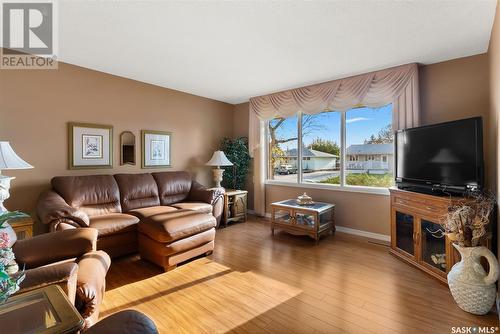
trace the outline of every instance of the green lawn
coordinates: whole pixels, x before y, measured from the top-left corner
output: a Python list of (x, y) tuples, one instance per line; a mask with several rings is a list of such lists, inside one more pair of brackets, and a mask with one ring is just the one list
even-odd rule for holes
[[(346, 185), (367, 186), (386, 187), (390, 187), (394, 185), (394, 176), (391, 174), (383, 174), (379, 175), (362, 173), (364, 174), (348, 174), (346, 177)], [(335, 177), (331, 177), (320, 182), (322, 183), (335, 184), (340, 184), (340, 175)]]

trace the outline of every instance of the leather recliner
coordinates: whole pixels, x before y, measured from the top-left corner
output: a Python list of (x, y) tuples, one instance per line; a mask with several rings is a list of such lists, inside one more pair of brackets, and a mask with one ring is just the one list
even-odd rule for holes
[(124, 310), (109, 316), (101, 320), (89, 329), (83, 332), (87, 334), (158, 334), (159, 332), (154, 322), (145, 314), (135, 310)]
[(9, 225), (10, 244), (20, 267), (25, 269), (25, 278), (21, 283), (19, 293), (30, 291), (47, 285), (56, 284), (60, 286), (85, 320), (85, 327), (89, 327), (98, 321), (99, 310), (105, 291), (105, 278), (111, 262), (110, 257), (103, 251), (96, 251), (97, 230), (92, 228), (84, 229), (74, 229), (39, 235), (27, 239), (17, 240), (15, 233)]
[(159, 172), (157, 173), (75, 176), (56, 177), (51, 180), (52, 189), (43, 193), (40, 197), (37, 206), (37, 213), (41, 222), (50, 225), (51, 231), (91, 227), (98, 230), (97, 249), (104, 250), (113, 257), (135, 252), (140, 249), (141, 256), (162, 266), (167, 270), (174, 267), (177, 263), (213, 250), (213, 243), (216, 225), (220, 222), (223, 208), (223, 189), (208, 189), (192, 179), (188, 172)]

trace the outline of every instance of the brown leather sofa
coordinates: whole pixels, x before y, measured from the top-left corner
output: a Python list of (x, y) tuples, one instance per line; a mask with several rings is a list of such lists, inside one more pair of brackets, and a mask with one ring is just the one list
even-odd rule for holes
[(28, 239), (16, 240), (15, 232), (9, 233), (11, 240), (12, 248), (19, 266), (25, 268), (25, 278), (20, 285), (19, 293), (30, 291), (51, 284), (57, 284), (65, 291), (69, 299), (75, 306), (85, 320), (86, 328), (97, 322), (99, 315), (99, 309), (105, 290), (105, 277), (109, 268), (111, 260), (105, 252), (96, 250), (97, 231), (91, 228), (86, 229), (74, 229), (39, 235)]
[(161, 266), (166, 270), (173, 268), (178, 263), (198, 255), (212, 251), (214, 244), (215, 228), (222, 216), (223, 204), (223, 189), (209, 190), (193, 180), (188, 172), (159, 172), (154, 173), (54, 177), (51, 182), (53, 189), (42, 194), (38, 201), (37, 212), (39, 219), (44, 223), (49, 224), (52, 231), (90, 227), (98, 230), (97, 249), (104, 250), (113, 257), (139, 251), (142, 257)]

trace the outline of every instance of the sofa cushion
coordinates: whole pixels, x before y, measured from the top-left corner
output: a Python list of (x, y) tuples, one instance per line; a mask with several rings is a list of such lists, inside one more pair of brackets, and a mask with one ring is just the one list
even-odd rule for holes
[(150, 237), (145, 235), (146, 234), (139, 233), (138, 238), (139, 246), (142, 251), (146, 250), (147, 252), (155, 254), (162, 256), (168, 256), (179, 253), (187, 251), (208, 243), (215, 239), (215, 228), (210, 229), (185, 238), (168, 243), (161, 243), (151, 239)]
[(148, 173), (144, 173), (142, 174), (117, 174), (114, 176), (118, 185), (120, 193), (120, 198), (123, 211), (126, 212), (138, 208), (156, 206), (160, 205), (158, 193), (158, 188), (152, 175)]
[(181, 202), (173, 205), (175, 207), (181, 209), (192, 210), (211, 214), (213, 209), (213, 205), (202, 202)]
[(212, 215), (189, 210), (177, 210), (179, 211), (154, 215), (144, 219), (138, 226), (138, 230), (152, 239), (162, 243), (165, 243), (191, 236), (210, 229), (216, 227), (216, 220)]
[(83, 212), (90, 216), (121, 212), (119, 188), (113, 176), (109, 175), (91, 175), (89, 176), (70, 176), (54, 177), (51, 182), (53, 188), (66, 202), (70, 206)]
[(178, 211), (178, 209), (174, 207), (170, 206), (155, 206), (151, 207), (148, 207), (135, 209), (128, 212), (128, 213), (137, 217), (142, 220), (148, 217), (164, 214), (166, 213)]
[(108, 236), (114, 234), (123, 233), (135, 230), (139, 219), (133, 215), (116, 213), (114, 214), (110, 214), (95, 216), (90, 219), (90, 227), (94, 228), (98, 230), (98, 237)]
[(171, 205), (178, 202), (185, 201), (188, 197), (190, 192), (192, 180), (190, 175), (188, 172), (180, 171), (174, 172), (163, 172), (151, 173), (157, 183), (161, 205)]

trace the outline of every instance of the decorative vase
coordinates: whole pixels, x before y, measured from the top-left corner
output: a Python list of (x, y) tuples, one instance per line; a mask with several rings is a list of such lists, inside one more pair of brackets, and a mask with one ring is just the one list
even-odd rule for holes
[[(498, 279), (499, 271), (498, 261), (490, 250), (483, 246), (475, 247), (462, 247), (456, 244), (452, 245), (461, 253), (461, 261), (455, 264), (447, 275), (448, 284), (452, 295), (455, 301), (461, 309), (470, 313), (478, 315), (483, 315), (489, 312), (495, 302), (496, 296), (496, 288), (495, 283)], [(480, 262), (481, 257), (486, 258), (489, 266), (489, 273), (486, 273)]]

